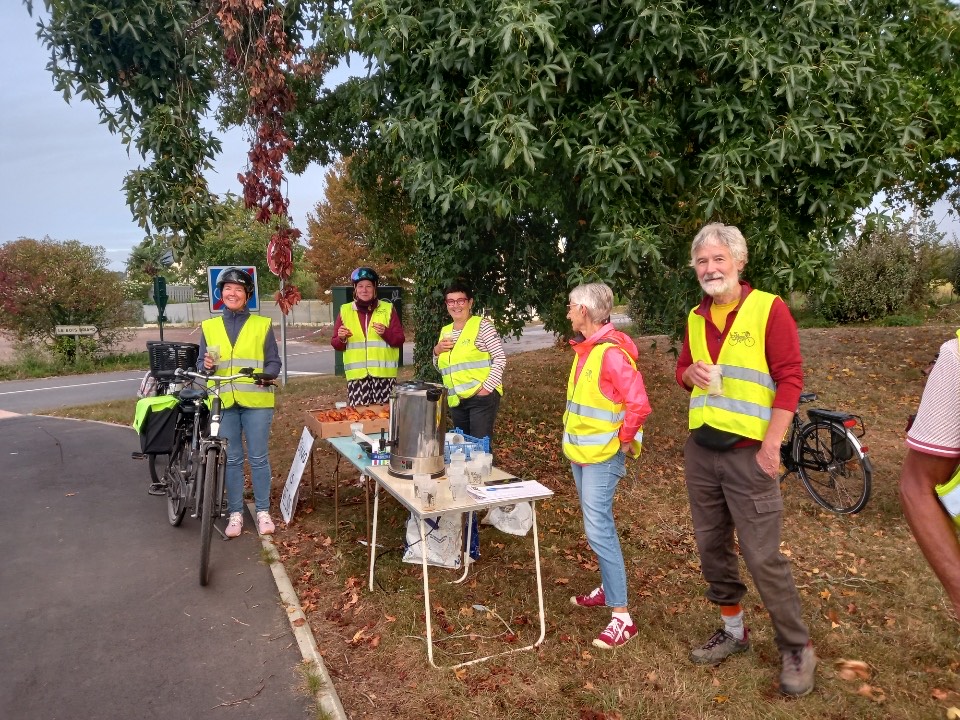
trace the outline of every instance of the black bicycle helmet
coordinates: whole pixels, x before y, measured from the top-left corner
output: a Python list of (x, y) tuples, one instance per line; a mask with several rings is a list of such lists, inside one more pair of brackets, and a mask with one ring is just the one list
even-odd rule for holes
[(376, 286), (379, 282), (379, 276), (373, 268), (367, 267), (358, 267), (352, 272), (350, 277), (351, 283), (355, 285), (362, 280), (367, 280), (372, 282)]
[(248, 272), (237, 267), (229, 267), (220, 272), (217, 281), (217, 289), (222, 294), (224, 284), (229, 283), (242, 285), (245, 289), (248, 298), (254, 294), (255, 287), (253, 278)]

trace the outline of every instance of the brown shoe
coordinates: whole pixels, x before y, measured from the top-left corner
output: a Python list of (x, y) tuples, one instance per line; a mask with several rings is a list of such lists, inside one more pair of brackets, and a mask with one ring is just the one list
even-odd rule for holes
[(815, 682), (815, 669), (818, 661), (811, 642), (801, 649), (788, 652), (782, 654), (782, 669), (780, 677), (780, 692), (785, 695), (795, 697), (802, 697), (808, 694), (813, 690)]

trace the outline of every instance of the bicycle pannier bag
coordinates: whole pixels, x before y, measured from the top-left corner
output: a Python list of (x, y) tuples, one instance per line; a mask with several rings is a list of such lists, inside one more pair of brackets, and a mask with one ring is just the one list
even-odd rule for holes
[(142, 399), (138, 401), (134, 427), (139, 433), (142, 453), (151, 454), (166, 454), (171, 452), (173, 444), (177, 420), (179, 415), (178, 402), (176, 396), (157, 396)]
[(737, 443), (744, 439), (742, 436), (715, 428), (707, 424), (705, 424), (693, 430), (693, 439), (699, 446), (716, 451), (724, 451), (732, 449)]
[(847, 462), (854, 456), (854, 449), (852, 445), (848, 440), (845, 432), (841, 432), (834, 428), (831, 428), (831, 451), (835, 462)]

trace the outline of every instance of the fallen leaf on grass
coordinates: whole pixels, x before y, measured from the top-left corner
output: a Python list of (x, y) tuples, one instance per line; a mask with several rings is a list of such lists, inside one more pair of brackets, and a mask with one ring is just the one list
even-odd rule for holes
[(840, 658), (834, 663), (837, 668), (837, 674), (841, 679), (849, 681), (858, 679), (865, 680), (869, 679), (871, 673), (869, 665), (863, 661), (855, 660), (849, 660)]
[(302, 627), (306, 622), (304, 618), (297, 618), (291, 623), (295, 627)]
[(379, 634), (372, 637), (369, 642), (369, 647), (372, 649), (376, 649), (379, 645), (381, 641), (381, 637)]
[(960, 709), (955, 707), (951, 707), (946, 710), (946, 716), (947, 720), (960, 720)]
[(877, 703), (883, 703), (885, 700), (885, 694), (882, 688), (872, 686), (865, 683), (857, 690), (857, 694), (865, 697)]
[(728, 696), (722, 695), (718, 695), (713, 698), (714, 702), (718, 704), (726, 703), (729, 700)]
[(467, 669), (463, 668), (454, 669), (454, 673), (457, 679), (462, 681), (466, 678), (468, 673)]
[(931, 691), (931, 697), (937, 701), (941, 701), (945, 700), (951, 693), (951, 691), (938, 688), (933, 688)]
[(569, 579), (564, 577), (560, 577), (555, 579), (555, 581), (554, 581), (556, 585), (566, 585), (569, 583)]

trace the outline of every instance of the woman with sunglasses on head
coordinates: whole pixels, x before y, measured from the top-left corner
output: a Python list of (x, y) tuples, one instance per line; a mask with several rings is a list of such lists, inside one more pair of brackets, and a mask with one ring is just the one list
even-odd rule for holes
[(387, 404), (395, 384), (404, 339), (404, 331), (399, 317), (392, 303), (377, 298), (378, 275), (371, 267), (359, 267), (352, 272), (351, 281), (354, 287), (354, 302), (342, 306), (335, 322), (331, 344), (333, 348), (344, 353), (343, 360), (347, 380), (348, 404), (353, 405)]
[(448, 401), (453, 425), (472, 437), (489, 437), (493, 447), (493, 427), (503, 390), (502, 383), (506, 360), (501, 338), (490, 320), (472, 314), (473, 293), (465, 284), (455, 283), (444, 291), (445, 304), (452, 322), (441, 329), (440, 338), (433, 351), (435, 365), (442, 374), (443, 382), (448, 391)]

